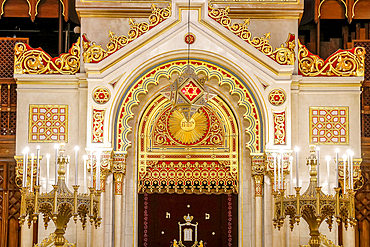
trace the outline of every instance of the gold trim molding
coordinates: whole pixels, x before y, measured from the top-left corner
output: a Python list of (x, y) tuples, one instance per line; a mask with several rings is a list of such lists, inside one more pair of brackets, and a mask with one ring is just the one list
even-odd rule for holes
[(287, 41), (278, 48), (274, 50), (273, 49), (269, 42), (271, 36), (270, 33), (265, 33), (264, 37), (252, 37), (251, 32), (247, 29), (250, 23), (250, 19), (246, 19), (241, 23), (237, 22), (233, 22), (229, 16), (230, 8), (229, 6), (225, 8), (215, 8), (210, 2), (208, 15), (214, 20), (252, 46), (279, 64), (284, 65), (294, 65), (295, 59), (295, 54), (294, 50), (295, 46), (295, 35), (289, 34)]
[(167, 19), (171, 16), (171, 3), (165, 8), (159, 8), (153, 3), (151, 8), (152, 12), (148, 19), (149, 22), (137, 22), (133, 19), (129, 18), (130, 25), (131, 27), (127, 35), (117, 36), (111, 31), (109, 31), (109, 37), (110, 41), (107, 45), (107, 50), (105, 50), (99, 45), (95, 43), (88, 40), (86, 34), (83, 35), (82, 43), (84, 51), (83, 55), (85, 63), (97, 63), (101, 61), (127, 45), (160, 23)]
[(335, 76), (339, 77), (360, 76), (364, 76), (364, 65), (366, 50), (362, 47), (356, 47), (349, 50), (339, 50), (331, 55), (325, 60), (321, 58), (317, 55), (312, 54), (307, 48), (298, 41), (299, 48), (298, 53), (298, 74), (304, 76)]

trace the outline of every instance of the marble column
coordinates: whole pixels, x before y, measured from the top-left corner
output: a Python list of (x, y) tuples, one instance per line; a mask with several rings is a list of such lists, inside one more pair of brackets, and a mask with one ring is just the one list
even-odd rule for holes
[(350, 247), (355, 245), (355, 230), (353, 226), (348, 225), (347, 231), (343, 226), (343, 247)]
[(263, 220), (262, 199), (262, 191), (263, 181), (265, 169), (265, 158), (264, 154), (251, 154), (252, 162), (252, 175), (254, 179), (255, 185), (255, 246), (258, 247), (262, 247), (262, 237), (263, 223), (262, 218)]
[(104, 219), (106, 219), (105, 216), (105, 212), (106, 210), (104, 206), (105, 206), (106, 196), (105, 190), (106, 180), (106, 175), (103, 173), (101, 173), (100, 180), (100, 186), (102, 193), (101, 192), (100, 205), (100, 213), (102, 220), (102, 222), (99, 227), (95, 228), (94, 226), (92, 229), (93, 241), (92, 246), (95, 247), (100, 247), (105, 245), (105, 224)]
[(122, 205), (122, 189), (123, 185), (124, 173), (120, 172), (116, 172), (115, 174), (114, 172), (114, 188), (115, 192), (114, 194), (115, 198), (114, 213), (114, 246), (116, 247), (120, 247), (121, 245), (121, 235), (122, 227), (121, 229), (122, 209), (121, 211)]
[(28, 228), (27, 221), (25, 221), (21, 227), (21, 247), (29, 247), (33, 246), (33, 223), (30, 228)]

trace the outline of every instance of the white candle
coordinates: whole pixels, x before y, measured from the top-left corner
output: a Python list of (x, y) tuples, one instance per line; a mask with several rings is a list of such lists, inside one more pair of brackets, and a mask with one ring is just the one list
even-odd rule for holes
[(77, 146), (75, 146), (74, 150), (75, 148), (75, 185), (79, 184), (78, 183), (78, 155), (79, 147)]
[(68, 189), (68, 183), (69, 185), (68, 181), (69, 183), (69, 169), (70, 159), (69, 154), (68, 157), (67, 155), (68, 159), (69, 162), (67, 162), (66, 167), (66, 168), (65, 183)]
[(330, 193), (330, 166), (329, 168), (330, 162), (330, 158), (331, 160), (330, 156), (326, 156), (327, 166), (327, 185), (328, 183), (327, 192), (328, 196)]
[(353, 157), (354, 153), (351, 151), (349, 156), (350, 158), (350, 172), (351, 170), (350, 177), (350, 189), (353, 189)]
[(83, 156), (84, 164), (84, 174), (83, 181), (84, 189), (84, 193), (87, 193), (87, 155), (85, 155)]
[(58, 153), (59, 145), (57, 144), (54, 145), (55, 151), (55, 185), (57, 185), (58, 175)]
[(292, 160), (293, 162), (293, 158), (291, 155), (289, 158), (290, 163), (289, 161), (290, 167), (290, 194), (294, 195), (293, 194), (293, 177), (292, 172), (293, 174), (292, 167), (293, 163)]
[(278, 190), (277, 189), (277, 170), (276, 157), (276, 153), (273, 153), (274, 163), (274, 191)]
[(48, 192), (49, 186), (49, 168), (50, 154), (46, 154), (47, 163), (46, 170), (46, 192)]
[(100, 156), (101, 154), (99, 150), (96, 154), (96, 170), (97, 168), (96, 173), (96, 189), (98, 190), (102, 189), (100, 187)]
[(343, 155), (343, 168), (344, 174), (343, 179), (344, 177), (344, 183), (343, 194), (347, 193), (346, 192), (346, 163), (347, 155), (345, 155), (347, 154)]
[(295, 147), (294, 150), (295, 150), (296, 158), (296, 187), (299, 187), (299, 175), (298, 170), (299, 164), (298, 153), (300, 149), (298, 148), (300, 147)]
[(316, 148), (317, 164), (317, 185), (319, 188), (320, 184), (320, 165), (319, 167), (320, 163), (320, 148), (318, 147)]
[(336, 186), (338, 189), (339, 185), (339, 180), (338, 176), (339, 172), (339, 164), (338, 166), (339, 162), (338, 160), (339, 158), (339, 149), (337, 148), (335, 149), (336, 155)]
[(284, 155), (282, 150), (281, 152), (281, 189), (284, 189), (284, 176), (283, 172), (284, 166)]
[(27, 183), (27, 169), (28, 153), (28, 148), (26, 147), (23, 151), (23, 178), (23, 187), (26, 187)]
[(280, 190), (281, 186), (281, 180), (280, 173), (281, 175), (280, 169), (281, 171), (280, 167), (280, 163), (281, 155), (279, 154), (277, 154), (277, 159), (278, 163), (277, 161), (278, 171), (278, 175), (277, 173), (278, 179), (278, 187)]
[(91, 173), (91, 188), (95, 187), (93, 185), (93, 151), (89, 152), (91, 153), (91, 163), (90, 167)]
[(34, 158), (34, 153), (31, 153), (31, 162), (30, 177), (30, 190), (32, 193), (33, 189), (33, 174)]
[(37, 163), (36, 172), (36, 183), (37, 187), (39, 184), (40, 168), (40, 147), (38, 144), (37, 148), (37, 152), (36, 153), (37, 157), (36, 159)]

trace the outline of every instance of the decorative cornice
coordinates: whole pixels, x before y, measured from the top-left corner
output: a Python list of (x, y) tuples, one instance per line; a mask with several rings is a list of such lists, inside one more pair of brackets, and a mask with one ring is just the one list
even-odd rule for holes
[(27, 44), (21, 42), (16, 44), (14, 50), (15, 48), (14, 74), (58, 74), (69, 75), (78, 73), (80, 70), (80, 38), (78, 41), (72, 45), (68, 53), (61, 54), (59, 57), (53, 58), (43, 50), (40, 48), (32, 48)]
[(243, 23), (233, 22), (229, 16), (230, 7), (222, 8), (216, 8), (209, 4), (209, 8), (208, 15), (217, 22), (249, 44), (273, 60), (282, 65), (294, 65), (295, 59), (295, 55), (294, 51), (295, 45), (295, 35), (290, 33), (286, 42), (285, 43), (285, 47), (282, 43), (281, 47), (275, 49), (275, 52), (272, 47), (269, 43), (270, 33), (266, 33), (263, 37), (252, 37), (252, 35), (248, 28), (250, 21), (249, 19), (245, 19)]
[(84, 52), (83, 54), (85, 63), (97, 63), (101, 61), (127, 45), (139, 37), (171, 16), (171, 3), (165, 8), (159, 8), (154, 4), (151, 5), (152, 13), (147, 20), (150, 22), (143, 22), (139, 23), (134, 20), (129, 18), (131, 28), (128, 32), (127, 36), (124, 35), (120, 36), (116, 36), (113, 32), (109, 31), (109, 37), (110, 41), (107, 45), (107, 50), (104, 50), (100, 45), (96, 45), (95, 43), (88, 40), (86, 34), (83, 35), (83, 46)]
[(366, 50), (362, 47), (356, 47), (349, 50), (342, 50), (340, 49), (331, 55), (325, 60), (321, 58), (317, 55), (312, 54), (307, 48), (298, 41), (299, 46), (298, 57), (298, 74), (304, 76), (334, 76), (339, 77), (360, 76), (364, 76), (364, 64)]

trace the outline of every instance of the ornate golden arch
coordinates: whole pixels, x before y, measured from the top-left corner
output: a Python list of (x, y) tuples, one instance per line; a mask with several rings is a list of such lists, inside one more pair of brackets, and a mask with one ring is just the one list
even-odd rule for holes
[(138, 175), (138, 193), (202, 193), (209, 194), (234, 193), (238, 192), (238, 148), (239, 143), (237, 123), (233, 114), (227, 104), (221, 98), (216, 97), (210, 101), (195, 114), (189, 122), (176, 110), (174, 110), (171, 104), (164, 96), (160, 95), (151, 102), (146, 109), (140, 121), (138, 136), (138, 155), (139, 160)]

